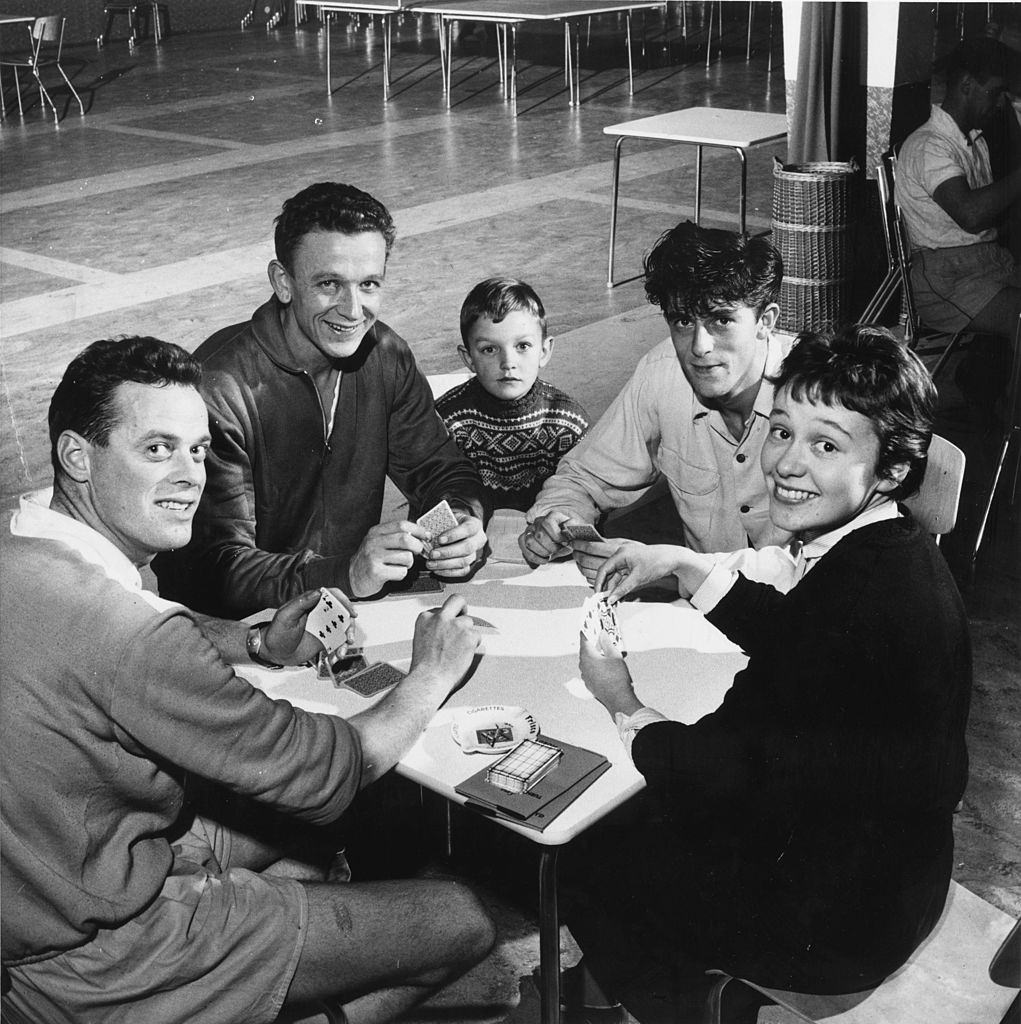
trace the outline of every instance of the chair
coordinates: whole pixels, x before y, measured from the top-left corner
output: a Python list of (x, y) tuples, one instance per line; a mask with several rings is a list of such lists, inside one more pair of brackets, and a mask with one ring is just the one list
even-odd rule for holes
[[(40, 93), (41, 106), (44, 111), (47, 103), (53, 110), (55, 125), (59, 125), (59, 117), (56, 106), (42, 82), (40, 70), (47, 67), (56, 67), (79, 106), (81, 115), (86, 114), (81, 99), (61, 65), (61, 57), (65, 20), (64, 16), (47, 16), (36, 18), (27, 28), (29, 33), (30, 49), (26, 55), (0, 58), (0, 67), (9, 66), (14, 69), (15, 85), (17, 93), (19, 116), (24, 117), (18, 69), (23, 68), (30, 70), (36, 80)], [(6, 117), (6, 104), (3, 98), (3, 91), (0, 87), (0, 117)]]
[(753, 988), (803, 1021), (836, 1024), (876, 1024), (881, 1021), (902, 1024), (959, 1024), (966, 1021), (999, 1023), (1016, 995), (1010, 988), (1001, 987), (988, 975), (1002, 948), (1009, 945), (1009, 932), (1018, 925), (1009, 916), (952, 880), (942, 915), (931, 933), (903, 966), (874, 988), (858, 993), (826, 995), (798, 993), (769, 988), (747, 979), (738, 979), (719, 971), (709, 972), (720, 976), (708, 1000), (706, 1020), (720, 1024), (723, 993), (728, 984), (741, 983)]
[(159, 45), (169, 26), (169, 6), (161, 0), (137, 0), (137, 2), (109, 2), (104, 5), (105, 25), (104, 31), (97, 39), (97, 47), (102, 48), (109, 37), (115, 17), (119, 15), (126, 15), (128, 19), (129, 35), (128, 40), (130, 48), (138, 44), (143, 34), (140, 30), (140, 19), (145, 18), (145, 35), (149, 32), (151, 25), (155, 44)]
[(929, 448), (925, 473), (919, 491), (903, 502), (922, 527), (935, 537), (938, 544), (940, 536), (950, 532), (955, 527), (966, 462), (964, 453), (952, 443), (937, 435), (933, 435)]
[[(915, 306), (910, 276), (911, 264), (911, 249), (900, 208), (895, 197), (896, 171), (896, 155), (886, 154), (878, 166), (876, 180), (879, 193), (881, 222), (887, 259), (887, 273), (859, 319), (866, 323), (877, 321), (897, 293), (901, 292), (902, 300), (905, 343), (920, 356), (939, 353), (939, 357), (931, 372), (933, 379), (937, 378), (951, 356), (964, 339), (972, 333), (966, 329), (953, 333), (927, 327), (920, 323)], [(933, 347), (919, 348), (920, 342), (944, 342)]]
[(991, 510), (1007, 459), (1011, 444), (1016, 441), (1009, 505), (1013, 507), (1016, 501), (1019, 475), (1021, 471), (1021, 317), (1019, 317), (1014, 339), (1011, 375), (1008, 383), (1005, 422), (996, 465), (982, 513), (979, 527), (972, 552), (972, 561), (976, 558), (983, 539)]

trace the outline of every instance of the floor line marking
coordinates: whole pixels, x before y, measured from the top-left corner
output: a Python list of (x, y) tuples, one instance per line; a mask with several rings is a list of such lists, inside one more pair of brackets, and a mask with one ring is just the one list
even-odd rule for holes
[(91, 129), (97, 131), (103, 131), (149, 138), (156, 140), (177, 141), (230, 150), (250, 150), (262, 148), (256, 144), (241, 142), (183, 133), (161, 131), (154, 129), (139, 128), (120, 124), (104, 124), (94, 123), (86, 126)]
[(69, 279), (88, 284), (99, 284), (121, 280), (122, 275), (47, 256), (7, 247), (0, 247), (0, 262), (17, 266), (50, 276)]

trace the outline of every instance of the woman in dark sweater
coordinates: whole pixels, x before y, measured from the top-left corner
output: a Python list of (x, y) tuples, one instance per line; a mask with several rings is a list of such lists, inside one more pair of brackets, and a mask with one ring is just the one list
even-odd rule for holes
[(819, 992), (852, 992), (873, 986), (903, 963), (937, 921), (948, 889), (953, 855), (952, 815), (968, 777), (965, 732), (971, 681), (970, 645), (964, 608), (942, 556), (924, 531), (894, 503), (918, 489), (930, 437), (936, 391), (920, 362), (882, 329), (857, 327), (833, 337), (803, 335), (783, 365), (762, 462), (774, 523), (794, 533), (785, 592), (722, 568), (713, 557), (675, 547), (626, 544), (605, 562), (595, 584), (616, 599), (652, 580), (675, 574), (679, 589), (750, 656), (720, 708), (691, 726), (673, 722), (639, 702), (623, 659), (604, 643), (581, 642), (582, 678), (616, 720), (623, 742), (649, 785), (640, 797), (583, 839), (564, 871), (568, 922), (585, 955), (586, 970), (644, 1023), (693, 1021), (710, 983), (703, 972), (714, 967), (770, 987)]

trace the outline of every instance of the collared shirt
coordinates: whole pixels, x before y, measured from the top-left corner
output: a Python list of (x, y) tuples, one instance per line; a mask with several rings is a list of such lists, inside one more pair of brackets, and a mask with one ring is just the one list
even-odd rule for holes
[(136, 593), (157, 611), (162, 612), (178, 606), (175, 602), (168, 601), (143, 588), (141, 576), (137, 568), (113, 542), (86, 524), (50, 507), (53, 491), (52, 487), (24, 494), (19, 499), (19, 508), (11, 517), (10, 530), (13, 535), (54, 541), (71, 548), (85, 560), (101, 569), (107, 577), (123, 586), (126, 590)]
[[(639, 362), (632, 377), (583, 440), (562, 459), (555, 475), (548, 479), (527, 515), (528, 521), (557, 508), (577, 520), (594, 523), (602, 511), (630, 505), (660, 479), (665, 479), (683, 524), (685, 544), (698, 552), (708, 552), (786, 543), (790, 534), (777, 528), (769, 521), (766, 488), (759, 461), (773, 402), (773, 386), (762, 380), (746, 430), (740, 440), (732, 437), (719, 411), (702, 405), (686, 379), (669, 337), (646, 354)], [(791, 340), (771, 337), (766, 348), (765, 375), (776, 374)]]
[(988, 146), (980, 131), (974, 129), (966, 136), (951, 116), (938, 106), (933, 106), (929, 120), (909, 136), (900, 150), (896, 187), (896, 199), (902, 210), (912, 249), (935, 249), (970, 245), (997, 239), (996, 230), (992, 228), (976, 233), (966, 232), (934, 201), (933, 194), (939, 185), (954, 178), (963, 177), (972, 191), (993, 183)]
[[(855, 530), (871, 524), (897, 518), (900, 514), (895, 501), (886, 499), (861, 513), (849, 522), (805, 544), (795, 539), (785, 546), (769, 546), (759, 550), (747, 548), (737, 551), (715, 555), (716, 561), (710, 573), (691, 597), (691, 604), (704, 614), (712, 610), (733, 586), (739, 573), (752, 581), (765, 583), (786, 594), (843, 538)], [(668, 721), (667, 717), (650, 707), (642, 707), (629, 716), (619, 712), (615, 716), (615, 723), (629, 758), (635, 736), (644, 726), (660, 721)]]

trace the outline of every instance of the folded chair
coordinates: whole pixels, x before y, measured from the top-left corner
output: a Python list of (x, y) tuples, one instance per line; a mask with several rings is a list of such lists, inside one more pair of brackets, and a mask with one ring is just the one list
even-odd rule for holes
[[(30, 49), (25, 55), (0, 57), (0, 67), (13, 67), (17, 95), (19, 116), (24, 117), (19, 75), (19, 69), (28, 69), (36, 80), (40, 93), (41, 108), (45, 111), (47, 103), (52, 109), (56, 126), (60, 123), (57, 109), (43, 83), (40, 72), (43, 68), (56, 67), (79, 106), (81, 115), (86, 114), (81, 99), (61, 65), (61, 57), (65, 18), (61, 16), (36, 17), (27, 28), (29, 33)], [(3, 90), (0, 86), (0, 117), (6, 117), (6, 104), (3, 98)]]

